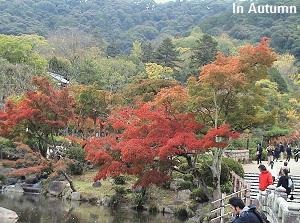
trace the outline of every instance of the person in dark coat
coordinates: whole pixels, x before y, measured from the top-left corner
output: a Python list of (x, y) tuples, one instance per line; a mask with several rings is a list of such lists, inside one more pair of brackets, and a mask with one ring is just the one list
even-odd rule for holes
[(280, 187), (281, 186), (285, 188), (286, 190), (287, 195), (289, 195), (291, 192), (291, 188), (288, 187), (288, 182), (289, 178), (288, 173), (289, 173), (287, 169), (283, 169), (283, 171), (284, 175), (280, 177), (278, 183), (277, 182), (277, 187)]
[(229, 203), (231, 206), (234, 216), (235, 216), (232, 222), (233, 223), (262, 223), (262, 221), (260, 217), (255, 213), (256, 207), (254, 206), (250, 206), (252, 207), (245, 206), (244, 202), (239, 198), (237, 197), (233, 197), (229, 199)]
[(279, 157), (281, 160), (281, 153), (283, 157), (284, 155), (285, 149), (283, 144), (281, 141), (279, 144), (280, 154), (279, 152)]
[(256, 151), (257, 159), (257, 164), (261, 164), (262, 162), (262, 151), (263, 151), (262, 147), (260, 143), (258, 143), (257, 146), (257, 153)]
[(290, 144), (288, 144), (286, 148), (287, 157), (286, 161), (289, 162), (292, 155), (292, 149)]
[(299, 157), (300, 153), (300, 151), (297, 145), (296, 147), (293, 152), (294, 152), (294, 157), (296, 162), (298, 162)]
[(275, 158), (272, 160), (277, 162), (280, 155), (280, 150), (279, 145), (276, 145), (274, 152), (274, 157)]

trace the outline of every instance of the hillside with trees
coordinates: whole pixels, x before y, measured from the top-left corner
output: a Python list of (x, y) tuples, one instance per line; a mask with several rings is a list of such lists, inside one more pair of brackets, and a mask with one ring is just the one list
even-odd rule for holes
[[(300, 59), (300, 31), (299, 27), (300, 21), (299, 11), (295, 14), (250, 14), (246, 13), (242, 14), (233, 14), (231, 9), (225, 13), (209, 18), (203, 23), (201, 25), (203, 31), (213, 35), (219, 35), (223, 33), (227, 33), (231, 37), (238, 40), (245, 41), (257, 42), (262, 35), (271, 38), (271, 46), (281, 53), (288, 52)], [(273, 5), (289, 5), (297, 6), (298, 10), (300, 7), (300, 2), (297, 0), (282, 1), (274, 0), (263, 1), (258, 1), (257, 4), (259, 3)], [(244, 5), (249, 5), (249, 2), (245, 2)]]
[(200, 24), (206, 17), (218, 14), (231, 6), (221, 1), (213, 1), (208, 4), (204, 1), (182, 1), (170, 2), (163, 4), (158, 4), (151, 0), (91, 0), (87, 1), (75, 0), (41, 0), (37, 1), (29, 0), (20, 1), (16, 0), (5, 0), (0, 2), (0, 33), (17, 35), (26, 33), (27, 34), (36, 33), (43, 36), (51, 36), (55, 30), (75, 28), (84, 32), (97, 36), (112, 44), (116, 44), (122, 51), (127, 51), (131, 48), (131, 43), (135, 40), (143, 41), (147, 40), (151, 41), (157, 38), (163, 38), (169, 35), (183, 35), (196, 25)]

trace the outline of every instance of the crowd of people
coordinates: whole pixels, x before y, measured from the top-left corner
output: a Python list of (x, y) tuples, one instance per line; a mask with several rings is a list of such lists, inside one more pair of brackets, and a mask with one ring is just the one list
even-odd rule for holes
[[(294, 158), (297, 163), (299, 156), (299, 149), (296, 145), (293, 150), (290, 144), (284, 145), (281, 141), (280, 143), (275, 145), (276, 146), (271, 145), (271, 144), (267, 146), (266, 150), (269, 169), (267, 170), (266, 166), (262, 164), (262, 156), (263, 150), (262, 145), (258, 142), (257, 149), (257, 163), (261, 165), (258, 167), (260, 171), (259, 180), (259, 187), (260, 191), (264, 191), (268, 186), (272, 184), (278, 179), (277, 187), (281, 186), (285, 188), (287, 195), (291, 195), (290, 194), (293, 188), (293, 184), (292, 179), (289, 175), (290, 173), (290, 169), (288, 165), (294, 152)], [(279, 171), (274, 170), (274, 162), (279, 161), (285, 160), (283, 165)]]
[[(281, 160), (285, 158), (288, 163), (294, 154), (295, 161), (298, 162), (300, 151), (299, 147), (296, 145), (293, 150), (290, 144), (288, 144), (284, 145), (281, 141), (279, 144), (273, 145), (269, 144), (266, 149), (267, 154), (268, 164), (271, 165), (278, 161), (279, 160)], [(263, 149), (261, 143), (258, 143), (256, 152), (257, 158), (257, 164), (261, 164), (262, 163), (262, 159)]]
[[(257, 161), (258, 166), (260, 172), (259, 177), (259, 189), (260, 193), (268, 188), (269, 185), (273, 185), (277, 179), (278, 180), (276, 186), (285, 188), (287, 196), (290, 196), (291, 201), (293, 198), (292, 192), (294, 189), (294, 184), (292, 179), (290, 175), (290, 169), (288, 165), (293, 155), (294, 155), (295, 161), (298, 162), (300, 151), (299, 147), (295, 146), (294, 148), (289, 144), (284, 145), (281, 141), (280, 143), (274, 146), (269, 144), (266, 149), (268, 169), (265, 165), (262, 164), (263, 153), (263, 149), (262, 145), (258, 142), (256, 151)], [(257, 211), (255, 206), (245, 206), (244, 202), (238, 197), (234, 197), (228, 200), (234, 214), (233, 223), (258, 223), (269, 222), (264, 214)], [(280, 161), (284, 161), (279, 170), (275, 170), (274, 163)]]

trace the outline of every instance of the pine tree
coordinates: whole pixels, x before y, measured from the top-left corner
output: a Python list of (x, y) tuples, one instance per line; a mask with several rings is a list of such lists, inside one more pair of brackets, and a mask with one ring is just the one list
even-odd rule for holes
[(150, 63), (154, 62), (154, 50), (150, 42), (149, 43), (143, 44), (142, 47), (142, 62), (145, 63)]
[(214, 61), (216, 57), (217, 51), (217, 47), (218, 43), (209, 35), (208, 34), (204, 34), (200, 40), (197, 40), (197, 47), (193, 49), (192, 61), (191, 62), (191, 67), (198, 70), (201, 67), (205, 65)]
[(157, 50), (155, 59), (157, 64), (160, 64), (164, 66), (173, 68), (176, 67), (176, 61), (178, 61), (178, 57), (179, 53), (176, 50), (175, 46), (170, 38), (165, 38)]

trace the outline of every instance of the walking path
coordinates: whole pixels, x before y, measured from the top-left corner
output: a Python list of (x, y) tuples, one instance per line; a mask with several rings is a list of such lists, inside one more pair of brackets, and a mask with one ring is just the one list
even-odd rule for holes
[[(257, 163), (253, 161), (252, 163), (243, 165), (245, 173), (244, 179), (249, 183), (250, 183), (250, 197), (255, 198), (259, 192), (258, 188), (259, 182), (259, 171)], [(294, 184), (295, 188), (293, 192), (292, 193), (294, 197), (294, 200), (290, 200), (288, 197), (288, 202), (299, 203), (300, 203), (300, 162), (296, 162), (293, 160), (291, 160), (288, 165), (290, 169), (290, 176), (292, 177)], [(276, 177), (276, 181), (274, 183), (275, 187), (277, 184), (278, 176), (280, 168), (283, 166), (284, 162), (283, 160), (276, 162), (275, 161), (272, 171), (268, 165), (267, 161), (262, 162), (272, 174), (272, 175)]]
[[(300, 160), (297, 162), (294, 161), (294, 159), (291, 159), (288, 165), (288, 166), (290, 169), (290, 174), (292, 175), (296, 175), (300, 176)], [(259, 173), (258, 165), (256, 161), (254, 162), (253, 160), (253, 162), (249, 164), (245, 164), (243, 165), (245, 173)], [(282, 167), (285, 160), (276, 161), (278, 162), (274, 162), (274, 168), (273, 166), (274, 171), (278, 174), (281, 167)], [(270, 167), (267, 162), (268, 161), (263, 161), (262, 164), (264, 164), (267, 168), (269, 171)]]

